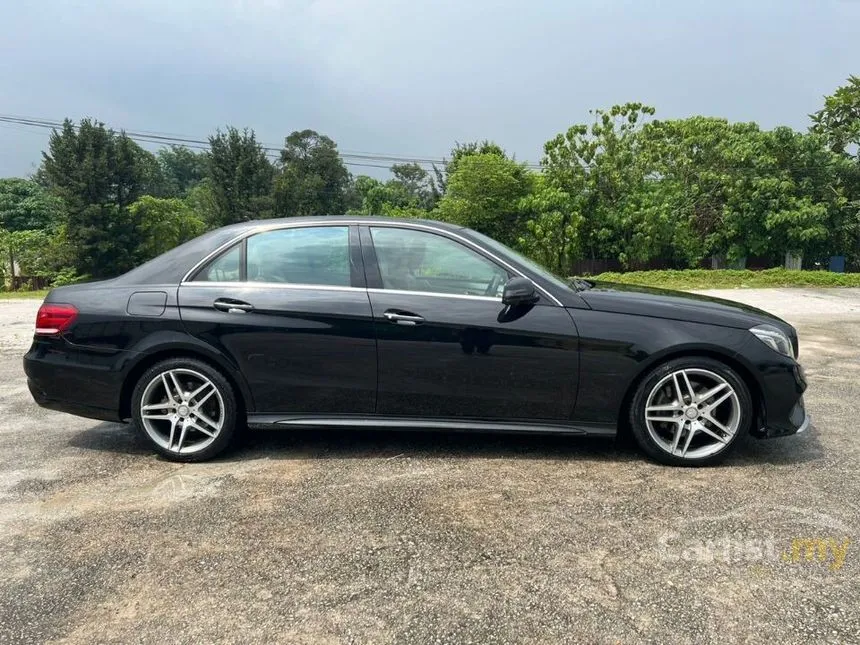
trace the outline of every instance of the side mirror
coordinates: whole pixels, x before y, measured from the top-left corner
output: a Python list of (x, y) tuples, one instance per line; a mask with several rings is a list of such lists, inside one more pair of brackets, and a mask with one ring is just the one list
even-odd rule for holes
[(514, 307), (517, 306), (534, 304), (539, 298), (534, 283), (529, 279), (522, 277), (513, 277), (505, 284), (502, 297), (503, 304)]

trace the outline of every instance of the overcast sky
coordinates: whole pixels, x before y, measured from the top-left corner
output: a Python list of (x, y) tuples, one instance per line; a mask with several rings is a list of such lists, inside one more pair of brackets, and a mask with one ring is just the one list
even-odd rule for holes
[[(227, 124), (252, 127), (263, 142), (279, 145), (291, 130), (310, 128), (333, 137), (341, 149), (440, 158), (458, 141), (492, 138), (522, 161), (539, 161), (544, 141), (571, 125), (588, 119), (587, 109), (636, 100), (656, 106), (658, 119), (703, 114), (806, 129), (808, 115), (850, 74), (860, 74), (860, 3), (856, 0), (626, 0), (435, 0), (111, 0), (107, 2), (4, 0), (0, 16), (0, 113), (56, 119), (93, 116), (118, 129), (158, 131), (202, 137)], [(28, 174), (35, 168), (48, 133), (0, 123), (0, 176)], [(374, 172), (351, 166), (353, 173)]]

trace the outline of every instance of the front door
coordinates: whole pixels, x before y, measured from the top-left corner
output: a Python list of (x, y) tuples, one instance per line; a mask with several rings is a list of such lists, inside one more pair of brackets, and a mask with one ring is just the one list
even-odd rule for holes
[(578, 365), (578, 340), (572, 319), (564, 308), (544, 300), (533, 306), (512, 310), (502, 304), (500, 294), (511, 273), (472, 247), (443, 232), (382, 225), (363, 228), (361, 238), (378, 347), (378, 415), (507, 420), (563, 420), (571, 418), (576, 396)]
[(351, 253), (350, 236), (358, 250), (357, 228), (334, 226), (289, 227), (258, 233), (221, 254), (179, 287), (180, 314), (187, 330), (228, 356), (249, 382), (257, 414), (368, 414), (374, 411), (376, 391), (376, 347), (371, 310), (359, 259)]

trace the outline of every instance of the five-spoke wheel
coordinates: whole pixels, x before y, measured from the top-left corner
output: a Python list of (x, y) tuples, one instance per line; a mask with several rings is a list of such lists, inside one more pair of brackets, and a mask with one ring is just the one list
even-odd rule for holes
[(742, 379), (726, 365), (712, 359), (702, 357), (676, 359), (658, 367), (644, 379), (634, 397), (631, 412), (631, 425), (637, 441), (648, 454), (663, 463), (678, 464), (698, 464), (709, 463), (723, 457), (738, 437), (748, 429), (752, 419), (752, 407), (749, 391)]
[(141, 431), (160, 453), (171, 459), (182, 461), (196, 461), (210, 458), (226, 447), (234, 431), (236, 422), (236, 401), (231, 386), (217, 370), (203, 362), (192, 359), (172, 359), (153, 366), (139, 380), (133, 395), (133, 415)]

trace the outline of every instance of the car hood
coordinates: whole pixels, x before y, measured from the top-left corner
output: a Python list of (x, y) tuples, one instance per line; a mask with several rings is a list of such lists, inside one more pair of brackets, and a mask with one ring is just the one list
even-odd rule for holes
[(592, 288), (578, 293), (593, 310), (662, 318), (747, 329), (760, 324), (772, 324), (794, 336), (794, 330), (790, 325), (781, 319), (769, 313), (751, 306), (723, 299), (702, 295), (627, 284), (596, 282)]

